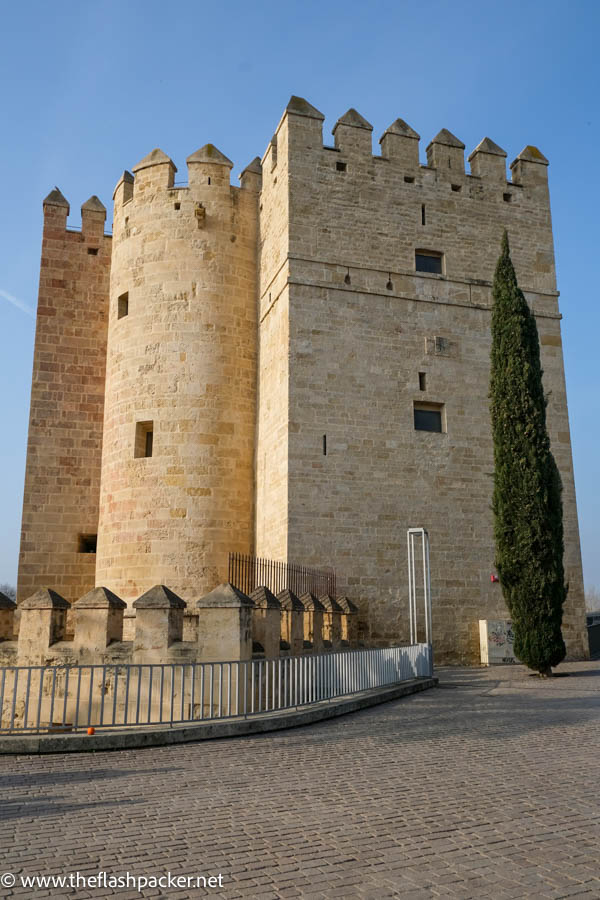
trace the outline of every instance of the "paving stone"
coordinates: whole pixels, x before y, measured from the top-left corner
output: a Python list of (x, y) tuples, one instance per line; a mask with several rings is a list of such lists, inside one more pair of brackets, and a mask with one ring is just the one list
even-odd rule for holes
[[(259, 898), (385, 898), (476, 900), (600, 898), (598, 859), (600, 816), (595, 786), (600, 778), (600, 666), (596, 663), (564, 664), (571, 677), (545, 683), (529, 677), (523, 669), (439, 669), (441, 683), (455, 689), (432, 691), (310, 727), (257, 736), (119, 753), (3, 758), (0, 772), (2, 871), (30, 875), (79, 873), (205, 875), (223, 874), (223, 889), (172, 889), (168, 899), (217, 896), (222, 900), (255, 900)], [(32, 891), (16, 884), (6, 897), (151, 897), (166, 895), (159, 889), (73, 889)]]

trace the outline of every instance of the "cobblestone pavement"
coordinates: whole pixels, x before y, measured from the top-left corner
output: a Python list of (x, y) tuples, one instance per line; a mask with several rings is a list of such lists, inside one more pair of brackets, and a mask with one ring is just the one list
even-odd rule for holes
[[(522, 669), (440, 670), (440, 688), (331, 721), (286, 732), (148, 750), (0, 760), (2, 865), (0, 871), (17, 875), (17, 887), (5, 889), (5, 896), (116, 897), (127, 900), (143, 896), (245, 898), (462, 898), (600, 898), (600, 663), (592, 662), (560, 666), (569, 676), (541, 682)], [(172, 888), (20, 888), (20, 875), (95, 875), (101, 870), (109, 876), (222, 875), (222, 889)]]

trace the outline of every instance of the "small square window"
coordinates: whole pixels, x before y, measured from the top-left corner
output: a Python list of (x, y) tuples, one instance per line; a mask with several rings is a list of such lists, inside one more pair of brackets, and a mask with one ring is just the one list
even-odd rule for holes
[(179, 202), (175, 202), (174, 204), (174, 208), (176, 211), (180, 210), (181, 206), (181, 203)]
[(453, 184), (451, 186), (451, 190), (454, 192), (460, 192), (461, 190), (461, 185)]
[(336, 161), (336, 170), (340, 172), (345, 172), (347, 169), (347, 163), (338, 161), (337, 163)]
[(78, 552), (81, 553), (95, 554), (97, 547), (97, 534), (80, 534), (78, 538)]
[(434, 274), (442, 274), (442, 267), (443, 255), (437, 251), (419, 250), (415, 250), (415, 267), (417, 272), (424, 272)]
[(504, 193), (503, 196), (503, 200), (506, 202), (511, 202), (512, 196), (510, 193)]
[(414, 402), (414, 428), (417, 430), (439, 433), (445, 432), (444, 412), (444, 408), (443, 404), (423, 403)]
[(118, 297), (118, 320), (128, 315), (128, 291)]
[(94, 256), (98, 255), (98, 248), (94, 248), (90, 247), (87, 249), (88, 255), (94, 255)]
[(136, 422), (134, 458), (148, 458), (153, 456), (153, 421)]

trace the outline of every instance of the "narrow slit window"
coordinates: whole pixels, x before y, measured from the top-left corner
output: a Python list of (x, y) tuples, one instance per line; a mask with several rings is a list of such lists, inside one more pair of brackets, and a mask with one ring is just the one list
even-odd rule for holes
[(207, 184), (210, 185), (211, 185), (211, 177), (209, 176), (207, 180)]
[(426, 373), (424, 372), (419, 372), (419, 388), (422, 392), (426, 390)]
[(443, 255), (437, 251), (415, 250), (415, 267), (417, 272), (422, 272), (441, 275), (443, 268)]
[(327, 437), (325, 433), (323, 436), (323, 455), (327, 455)]
[(445, 430), (444, 415), (444, 408), (443, 404), (428, 404), (415, 402), (413, 411), (414, 417), (414, 426), (415, 430), (437, 433), (443, 433)]
[(153, 421), (136, 422), (136, 428), (134, 454), (134, 458), (148, 458), (153, 456)]
[(426, 213), (425, 206), (423, 203), (421, 206), (421, 222), (424, 227), (426, 224)]
[(128, 315), (128, 291), (118, 297), (118, 310), (117, 312), (118, 316), (118, 320)]

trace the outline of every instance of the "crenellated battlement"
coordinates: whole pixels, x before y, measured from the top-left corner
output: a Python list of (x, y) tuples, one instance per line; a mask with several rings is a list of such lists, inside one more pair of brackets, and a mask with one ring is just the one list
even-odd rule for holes
[(107, 212), (105, 207), (96, 195), (92, 195), (81, 207), (81, 227), (66, 223), (70, 213), (70, 204), (57, 186), (43, 199), (44, 234), (46, 238), (53, 239), (69, 240), (74, 244), (80, 243), (84, 244), (95, 243), (100, 245), (104, 242), (107, 246), (107, 251), (110, 255), (110, 234), (105, 233), (104, 229)]
[[(16, 623), (17, 606), (0, 592), (0, 665), (99, 664), (114, 662), (146, 663), (166, 663), (176, 661), (198, 662), (258, 658), (275, 658), (282, 655), (322, 652), (322, 648), (340, 649), (343, 635), (352, 634), (351, 646), (357, 645), (354, 619), (358, 611), (354, 605), (329, 605), (325, 623), (313, 612), (324, 608), (315, 597), (312, 603), (302, 602), (288, 590), (277, 598), (264, 586), (256, 589), (250, 597), (226, 582), (191, 605), (190, 612), (194, 621), (190, 640), (184, 640), (184, 613), (189, 604), (165, 585), (154, 585), (134, 602), (135, 615), (133, 640), (124, 640), (124, 614), (128, 605), (107, 587), (96, 587), (72, 604), (54, 590), (43, 588), (20, 604)], [(72, 613), (74, 634), (67, 636), (67, 612)]]
[[(501, 234), (506, 227), (521, 283), (530, 291), (551, 295), (556, 292), (546, 159), (535, 147), (526, 147), (511, 164), (512, 180), (506, 181), (506, 150), (486, 136), (468, 155), (469, 172), (465, 168), (465, 143), (444, 127), (426, 145), (426, 164), (419, 159), (420, 135), (402, 118), (395, 119), (379, 139), (381, 155), (373, 155), (373, 125), (356, 109), (351, 108), (333, 125), (334, 147), (323, 145), (323, 114), (304, 99), (292, 96), (264, 159), (261, 201), (264, 211), (262, 316), (273, 288), (267, 286), (280, 270), (284, 246), (279, 246), (276, 223), (283, 214), (289, 222), (289, 250), (292, 278), (309, 264), (326, 269), (318, 281), (337, 282), (337, 267), (346, 267), (343, 277), (345, 285), (352, 269), (377, 270), (385, 285), (392, 281), (391, 273), (414, 274), (413, 295), (436, 295), (425, 282), (433, 277), (449, 282), (465, 284), (491, 284)], [(429, 272), (419, 267), (419, 254), (438, 258), (440, 266)], [(529, 236), (533, 228), (537, 234), (535, 247)], [(269, 239), (272, 220), (274, 240)]]
[[(479, 178), (490, 178), (497, 181), (506, 152), (486, 136), (469, 155), (470, 173), (465, 173), (464, 143), (446, 128), (441, 129), (426, 147), (427, 165), (421, 166), (419, 162), (420, 135), (401, 118), (396, 119), (380, 136), (381, 155), (373, 155), (372, 139), (373, 125), (353, 107), (337, 120), (332, 130), (335, 142), (333, 149), (323, 144), (322, 126), (325, 116), (303, 98), (292, 96), (263, 159), (266, 170), (272, 170), (280, 131), (287, 119), (294, 118), (297, 122), (296, 128), (312, 139), (306, 149), (330, 151), (334, 149), (354, 162), (366, 166), (372, 166), (375, 161), (388, 162), (399, 168), (409, 170), (421, 168), (434, 169), (440, 178), (451, 178), (467, 174)], [(548, 161), (536, 147), (526, 146), (511, 164), (512, 183), (522, 186), (529, 184), (536, 187), (544, 177)], [(502, 172), (506, 181), (505, 167)]]
[(222, 204), (228, 193), (232, 204), (240, 192), (254, 194), (260, 190), (262, 171), (260, 159), (256, 157), (240, 174), (240, 187), (230, 184), (230, 173), (235, 164), (213, 144), (207, 143), (186, 158), (188, 181), (176, 182), (177, 167), (171, 158), (158, 147), (153, 150), (129, 171), (124, 171), (113, 192), (113, 199), (116, 219), (120, 210), (130, 202), (155, 203), (162, 191), (177, 192), (181, 201), (186, 194), (191, 194), (197, 201), (199, 193), (203, 198), (217, 197)]

